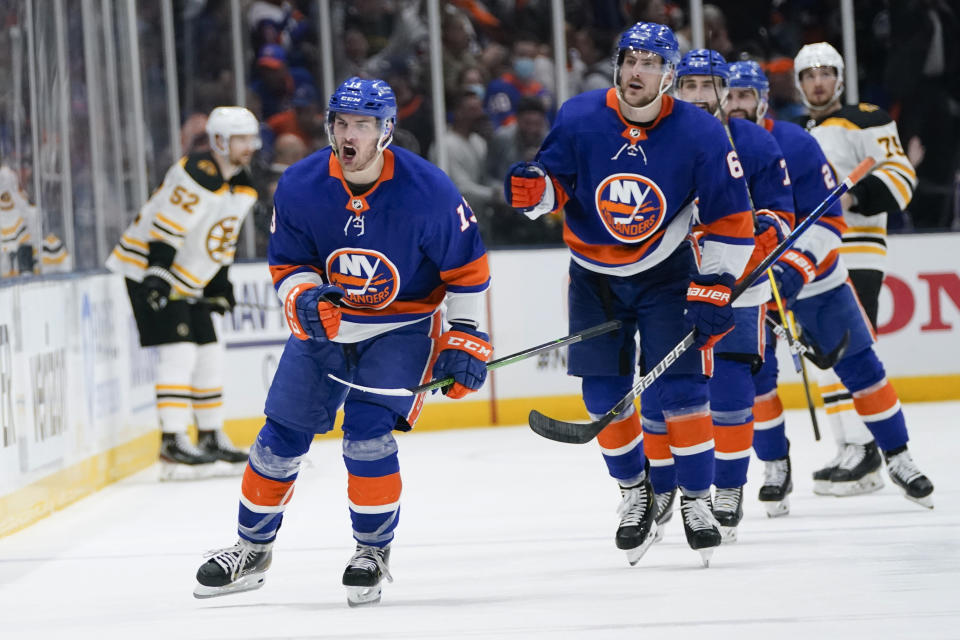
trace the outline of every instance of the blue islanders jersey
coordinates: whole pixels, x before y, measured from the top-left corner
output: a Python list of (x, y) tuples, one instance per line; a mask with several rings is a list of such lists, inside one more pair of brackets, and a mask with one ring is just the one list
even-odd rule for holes
[(589, 91), (565, 102), (536, 159), (548, 169), (557, 193), (556, 208), (565, 207), (564, 238), (574, 261), (590, 271), (626, 277), (649, 269), (666, 259), (689, 236), (698, 197), (701, 220), (706, 226), (700, 271), (740, 276), (753, 249), (753, 228), (741, 167), (719, 121), (694, 106), (664, 95), (660, 115), (647, 128), (630, 123), (622, 117), (615, 89)]
[[(765, 119), (763, 125), (776, 139), (786, 160), (793, 189), (796, 223), (802, 222), (827, 196), (837, 185), (836, 177), (817, 140), (803, 128), (790, 122)], [(839, 252), (842, 234), (846, 228), (839, 200), (826, 211), (822, 217), (798, 238), (794, 248), (813, 257), (817, 266), (817, 275), (813, 282), (803, 287), (798, 297), (802, 299), (830, 290), (843, 283), (847, 277), (847, 270), (840, 258)]]
[[(753, 122), (738, 118), (730, 118), (729, 125), (731, 135), (738, 153), (753, 204), (758, 209), (766, 209), (773, 212), (792, 226), (794, 215), (793, 191), (791, 185), (791, 180), (783, 154), (775, 138), (762, 127)], [(767, 275), (763, 274), (734, 304), (738, 307), (748, 307), (762, 304), (770, 298), (771, 293)]]
[(384, 150), (384, 167), (378, 181), (363, 194), (352, 196), (333, 151), (328, 147), (291, 166), (281, 177), (275, 195), (268, 258), (274, 285), (282, 302), (296, 284), (329, 282), (345, 290), (340, 331), (335, 342), (357, 342), (431, 316), (446, 298), (448, 319), (481, 322), (484, 293), (490, 280), (487, 256), (471, 209), (446, 174), (419, 156), (402, 149)]

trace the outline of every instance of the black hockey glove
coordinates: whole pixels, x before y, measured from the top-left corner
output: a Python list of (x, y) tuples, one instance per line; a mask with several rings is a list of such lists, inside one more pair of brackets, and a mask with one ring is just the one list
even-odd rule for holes
[(228, 278), (228, 267), (223, 266), (215, 275), (203, 289), (203, 296), (211, 306), (213, 312), (223, 315), (228, 312), (232, 312), (236, 305), (236, 301), (233, 284)]
[(146, 292), (145, 297), (147, 304), (153, 311), (158, 312), (165, 308), (169, 300), (171, 289), (171, 285), (164, 279), (158, 275), (150, 274), (144, 277), (142, 284)]
[(28, 244), (19, 246), (16, 256), (16, 261), (18, 265), (18, 272), (21, 274), (29, 274), (34, 273), (35, 263), (34, 253), (32, 245)]

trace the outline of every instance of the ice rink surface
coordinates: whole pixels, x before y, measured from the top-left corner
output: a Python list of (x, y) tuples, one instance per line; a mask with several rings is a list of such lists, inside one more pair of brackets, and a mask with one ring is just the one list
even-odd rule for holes
[(352, 550), (339, 441), (315, 442), (284, 521), (263, 589), (204, 601), (193, 599), (194, 575), (205, 551), (234, 542), (239, 478), (158, 484), (155, 466), (0, 541), (0, 636), (5, 640), (61, 638), (139, 639), (406, 638), (843, 638), (960, 638), (960, 492), (957, 472), (959, 403), (906, 405), (913, 457), (936, 485), (932, 512), (904, 499), (889, 481), (878, 493), (856, 498), (815, 497), (809, 473), (834, 454), (830, 436), (815, 444), (806, 412), (788, 412), (795, 486), (790, 516), (769, 520), (756, 499), (763, 466), (753, 459), (738, 543), (718, 549), (708, 570), (685, 542), (678, 513), (666, 527), (666, 536), (633, 568), (613, 543), (619, 493), (607, 475), (596, 445), (564, 445), (543, 440), (524, 427), (399, 435), (404, 491), (402, 515), (390, 562), (395, 583), (385, 585), (381, 606), (349, 609), (339, 579)]

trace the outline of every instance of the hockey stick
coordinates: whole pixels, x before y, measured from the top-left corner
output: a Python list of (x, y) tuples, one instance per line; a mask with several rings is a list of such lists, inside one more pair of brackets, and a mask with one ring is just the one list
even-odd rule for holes
[[(849, 341), (849, 330), (846, 330), (839, 345), (828, 353), (824, 354), (814, 343), (808, 341), (801, 332), (795, 343), (797, 349), (800, 354), (820, 369), (824, 370), (831, 369), (843, 355)], [(769, 316), (765, 314), (765, 320), (776, 336), (781, 339), (786, 339), (786, 329)]]
[[(630, 391), (610, 410), (599, 419), (588, 423), (573, 423), (554, 419), (532, 409), (528, 418), (529, 425), (534, 432), (546, 438), (560, 442), (579, 444), (588, 442), (598, 435), (606, 426), (632, 406), (633, 400), (647, 388), (693, 344), (696, 330), (692, 330), (650, 371), (638, 380)], [(872, 157), (867, 157), (834, 189), (828, 195), (791, 233), (733, 289), (730, 304), (741, 294), (796, 242), (797, 238), (818, 220), (829, 207), (872, 169), (876, 162)]]
[[(486, 363), (486, 370), (491, 371), (528, 358), (534, 355), (551, 351), (564, 346), (592, 338), (619, 329), (622, 324), (620, 320), (611, 320), (576, 333), (536, 346), (528, 348), (516, 353)], [(343, 380), (331, 374), (327, 374), (330, 378), (351, 388), (370, 393), (392, 396), (412, 396), (449, 385), (455, 382), (453, 377), (434, 380), (411, 388), (383, 388), (367, 387)]]

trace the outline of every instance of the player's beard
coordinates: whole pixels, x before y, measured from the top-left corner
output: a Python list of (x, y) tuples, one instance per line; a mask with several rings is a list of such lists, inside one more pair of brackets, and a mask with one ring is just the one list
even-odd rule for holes
[(727, 116), (730, 118), (740, 118), (748, 120), (755, 122), (757, 121), (757, 113), (755, 108), (752, 112), (740, 108), (732, 110), (727, 111)]

